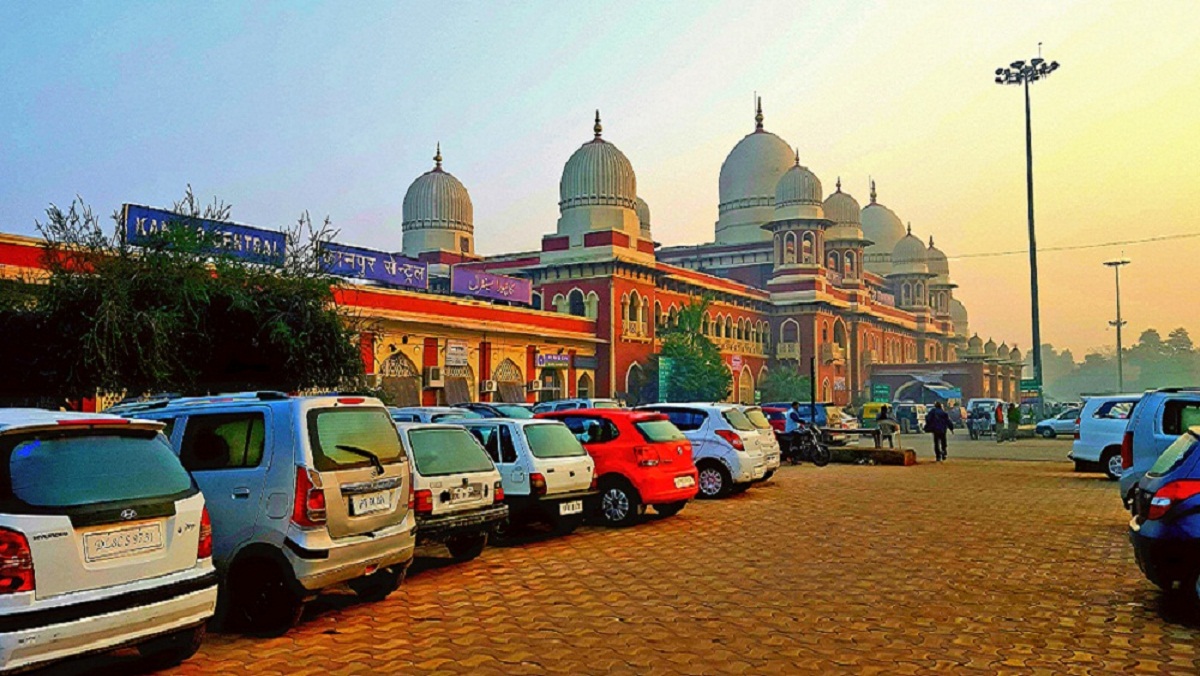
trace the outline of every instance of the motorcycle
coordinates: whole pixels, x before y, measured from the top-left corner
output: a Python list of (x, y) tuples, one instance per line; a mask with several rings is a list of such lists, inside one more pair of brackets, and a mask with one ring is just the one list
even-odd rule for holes
[(794, 465), (804, 462), (810, 462), (819, 467), (827, 465), (832, 459), (832, 452), (828, 446), (822, 442), (821, 434), (815, 425), (807, 422), (802, 422), (798, 429), (782, 439), (782, 454), (784, 458)]

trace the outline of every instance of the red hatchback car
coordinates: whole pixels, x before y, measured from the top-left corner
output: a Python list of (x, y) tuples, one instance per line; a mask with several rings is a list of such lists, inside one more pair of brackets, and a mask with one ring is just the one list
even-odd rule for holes
[(610, 409), (587, 409), (539, 414), (535, 417), (562, 421), (575, 434), (594, 460), (599, 496), (591, 511), (605, 523), (614, 526), (628, 526), (639, 520), (648, 505), (664, 516), (671, 516), (679, 512), (697, 492), (698, 473), (693, 461), (690, 443), (665, 415), (657, 413)]

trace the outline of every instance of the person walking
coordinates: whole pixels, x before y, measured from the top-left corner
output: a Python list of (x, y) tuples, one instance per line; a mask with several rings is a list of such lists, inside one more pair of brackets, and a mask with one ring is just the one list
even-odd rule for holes
[(944, 462), (947, 457), (947, 434), (953, 427), (953, 423), (941, 402), (936, 402), (933, 408), (928, 411), (924, 421), (925, 430), (933, 435), (935, 458), (936, 462)]
[(881, 407), (876, 419), (876, 427), (880, 432), (881, 438), (886, 438), (890, 448), (895, 448), (893, 437), (899, 429), (899, 425), (895, 421), (890, 415), (888, 406), (885, 405)]
[(1007, 412), (1008, 440), (1015, 442), (1017, 437), (1017, 431), (1021, 421), (1022, 417), (1020, 409), (1016, 404), (1009, 404), (1009, 408)]
[(994, 413), (994, 423), (993, 430), (997, 443), (1003, 442), (1006, 430), (1005, 425), (1005, 412), (1004, 403), (1000, 402), (996, 406)]

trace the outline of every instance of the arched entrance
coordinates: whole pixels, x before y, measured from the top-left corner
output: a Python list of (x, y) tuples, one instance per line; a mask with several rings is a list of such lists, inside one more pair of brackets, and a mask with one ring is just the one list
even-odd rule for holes
[(497, 384), (497, 400), (506, 403), (525, 403), (525, 390), (522, 372), (515, 362), (510, 359), (505, 359), (494, 369), (492, 378)]
[(442, 392), (443, 404), (452, 406), (459, 404), (477, 401), (477, 387), (474, 373), (470, 366), (446, 366), (444, 370), (445, 386)]
[(577, 395), (579, 398), (586, 399), (593, 398), (593, 382), (591, 376), (585, 372), (579, 378), (577, 382)]
[(750, 405), (754, 403), (754, 383), (752, 375), (749, 368), (744, 366), (739, 376), (738, 393), (738, 402), (744, 405)]
[(398, 406), (421, 406), (422, 381), (421, 374), (412, 361), (404, 353), (397, 352), (383, 361), (380, 370), (380, 386), (388, 400)]

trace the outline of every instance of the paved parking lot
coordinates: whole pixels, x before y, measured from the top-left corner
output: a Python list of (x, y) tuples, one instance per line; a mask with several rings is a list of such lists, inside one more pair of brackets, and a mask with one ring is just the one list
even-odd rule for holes
[[(620, 531), (585, 528), (573, 536), (490, 549), (477, 561), (463, 566), (425, 565), (385, 603), (361, 606), (346, 596), (326, 596), (288, 636), (268, 641), (216, 634), (178, 673), (331, 674), (426, 672), (490, 674), (589, 673), (794, 673), (799, 672), (916, 673), (940, 670), (958, 673), (1196, 673), (1200, 664), (1200, 630), (1194, 616), (1165, 604), (1136, 569), (1125, 536), (1125, 519), (1112, 484), (1094, 475), (1075, 474), (1062, 458), (1070, 443), (1030, 440), (997, 448), (995, 442), (951, 443), (951, 462), (910, 467), (785, 467), (773, 483), (726, 501), (690, 504), (679, 516)], [(71, 665), (76, 673), (94, 668), (130, 670), (132, 658), (108, 657)], [(1000, 452), (1017, 460), (968, 459)], [(916, 439), (929, 459), (926, 438)]]

